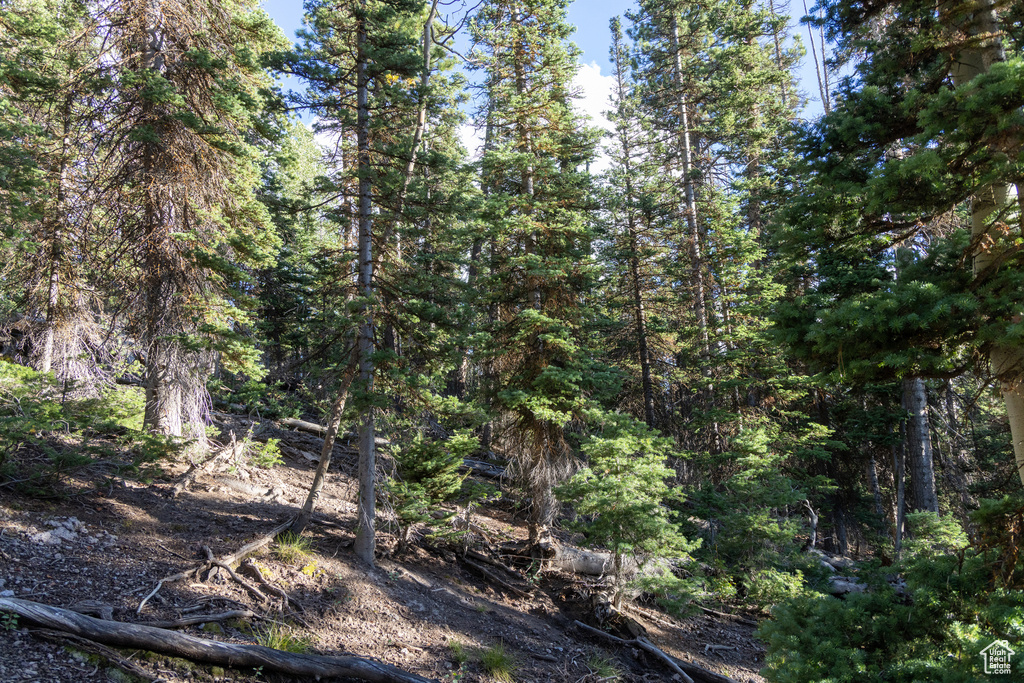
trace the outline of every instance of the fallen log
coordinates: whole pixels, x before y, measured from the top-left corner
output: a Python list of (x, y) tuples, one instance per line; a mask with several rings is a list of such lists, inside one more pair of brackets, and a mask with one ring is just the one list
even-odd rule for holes
[(11, 612), (30, 622), (50, 629), (68, 633), (107, 646), (135, 648), (166, 654), (199, 662), (240, 669), (261, 668), (295, 676), (320, 678), (349, 677), (376, 683), (437, 683), (428, 679), (381, 662), (355, 656), (322, 656), (285, 652), (262, 646), (227, 643), (199, 638), (190, 635), (153, 627), (98, 619), (67, 610), (17, 598), (0, 598), (0, 611)]
[[(319, 436), (327, 435), (328, 427), (304, 420), (293, 418), (282, 418), (279, 422), (283, 425), (299, 431), (310, 433)], [(390, 440), (379, 436), (375, 438), (375, 445), (385, 447), (390, 445)]]
[(318, 424), (295, 418), (284, 418), (280, 420), (281, 424), (291, 428), (321, 436), (327, 433), (328, 428)]
[(649, 645), (660, 653), (659, 659), (664, 657), (671, 661), (676, 667), (683, 670), (683, 680), (698, 681), (705, 683), (737, 683), (734, 679), (715, 673), (695, 664), (672, 657), (657, 649), (645, 639), (626, 640), (587, 625), (575, 620), (575, 625), (588, 633), (600, 636), (612, 642), (622, 645), (633, 646), (650, 651), (643, 644)]
[(463, 460), (463, 465), (460, 469), (468, 470), (479, 476), (491, 479), (502, 479), (506, 474), (506, 469), (505, 467), (481, 461), (467, 458)]
[(238, 442), (232, 430), (230, 444), (224, 447), (220, 451), (204, 462), (199, 464), (192, 462), (187, 470), (173, 487), (170, 495), (175, 498), (192, 485), (200, 473), (210, 469), (219, 462), (237, 459), (244, 449), (245, 441)]
[(638, 637), (632, 640), (625, 640), (604, 632), (598, 629), (589, 626), (577, 620), (574, 622), (577, 627), (587, 632), (604, 637), (620, 644), (634, 646), (644, 650), (653, 655), (660, 660), (671, 670), (686, 683), (694, 683), (693, 679), (671, 658), (644, 638)]

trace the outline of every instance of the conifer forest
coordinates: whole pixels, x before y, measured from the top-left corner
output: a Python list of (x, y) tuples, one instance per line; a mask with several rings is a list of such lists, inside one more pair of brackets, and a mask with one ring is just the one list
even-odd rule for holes
[(1024, 2), (1009, 0), (820, 0), (813, 6), (770, 0), (637, 0), (605, 29), (613, 82), (603, 130), (578, 107), (580, 56), (565, 0), (306, 0), (299, 36), (287, 37), (256, 0), (0, 0), (0, 679), (12, 681), (425, 681), (956, 682), (1024, 680)]

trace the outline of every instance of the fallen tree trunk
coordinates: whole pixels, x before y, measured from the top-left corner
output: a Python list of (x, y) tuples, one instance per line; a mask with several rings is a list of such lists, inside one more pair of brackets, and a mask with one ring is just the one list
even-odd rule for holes
[(319, 436), (325, 435), (328, 431), (327, 427), (318, 424), (295, 418), (284, 418), (280, 420), (281, 424), (298, 430), (318, 435)]
[(464, 459), (462, 469), (468, 470), (479, 476), (495, 480), (502, 479), (506, 474), (506, 468), (501, 466), (477, 460), (468, 459)]
[(246, 645), (208, 640), (172, 631), (147, 626), (98, 619), (67, 610), (16, 598), (0, 598), (0, 611), (12, 612), (29, 621), (49, 629), (65, 632), (108, 646), (136, 648), (167, 654), (199, 662), (234, 668), (261, 668), (295, 676), (322, 678), (347, 677), (378, 683), (436, 683), (428, 679), (381, 662), (354, 656), (320, 656), (287, 652), (257, 645)]
[(688, 677), (706, 683), (737, 683), (734, 679), (714, 673), (695, 664), (672, 657), (654, 647), (650, 642), (643, 638), (639, 638), (631, 640), (626, 640), (587, 625), (577, 620), (573, 623), (583, 631), (599, 636), (618, 644), (638, 647), (653, 654), (663, 661), (667, 660), (682, 670), (684, 682)]
[[(326, 436), (329, 427), (296, 418), (284, 418), (279, 421), (282, 425), (304, 432), (310, 433), (319, 436)], [(382, 437), (375, 437), (375, 445), (385, 447), (390, 445), (390, 440)]]

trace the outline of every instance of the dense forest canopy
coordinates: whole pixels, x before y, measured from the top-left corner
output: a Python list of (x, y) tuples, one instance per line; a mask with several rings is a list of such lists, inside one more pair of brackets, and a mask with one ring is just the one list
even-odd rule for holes
[[(436, 521), (429, 511), (454, 500), (467, 507), (487, 494), (456, 473), (466, 457), (507, 468), (530, 528), (529, 551), (538, 564), (561, 557), (569, 536), (613, 557), (616, 608), (642, 578), (645, 591), (675, 605), (702, 599), (737, 599), (776, 609), (764, 627), (770, 680), (973, 680), (978, 653), (995, 638), (1024, 645), (1024, 597), (1017, 557), (1024, 503), (1024, 198), (1024, 5), (1006, 0), (958, 0), (855, 3), (821, 0), (807, 18), (826, 111), (806, 119), (795, 71), (806, 50), (774, 0), (639, 1), (607, 30), (614, 85), (607, 112), (613, 131), (596, 129), (574, 106), (579, 58), (564, 0), (484, 0), (468, 11), (441, 0), (306, 1), (304, 26), (294, 47), (252, 0), (0, 0), (0, 333), (5, 367), (31, 366), (68, 397), (138, 397), (140, 438), (157, 437), (197, 457), (213, 448), (210, 411), (234, 407), (326, 425), (321, 468), (294, 530), (301, 532), (316, 504), (337, 434), (353, 428), (360, 434), (358, 556), (374, 564), (380, 498), (403, 532)], [(830, 597), (818, 550), (864, 562), (864, 576), (903, 573), (906, 592), (880, 584), (845, 601)], [(33, 445), (47, 420), (0, 395), (0, 441)], [(31, 480), (13, 447), (0, 446), (0, 483)], [(838, 637), (850, 619), (892, 621), (882, 632)], [(482, 133), (482, 150), (465, 150), (459, 131), (470, 124)], [(275, 78), (298, 77), (302, 89), (283, 93)], [(674, 571), (636, 573), (667, 559)]]

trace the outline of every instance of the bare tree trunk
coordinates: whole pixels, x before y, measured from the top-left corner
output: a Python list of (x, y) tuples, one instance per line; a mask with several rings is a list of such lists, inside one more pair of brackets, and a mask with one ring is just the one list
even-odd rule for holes
[(884, 522), (885, 516), (882, 502), (882, 498), (878, 475), (877, 461), (872, 453), (868, 466), (868, 474), (874, 502), (876, 515)]
[(906, 429), (906, 444), (910, 459), (911, 477), (911, 506), (916, 511), (928, 511), (938, 513), (938, 504), (935, 481), (933, 454), (928, 416), (927, 392), (924, 381), (920, 378), (908, 378), (903, 381), (902, 386), (903, 393), (902, 400), (903, 408), (909, 412)]
[(59, 302), (60, 296), (60, 271), (63, 264), (63, 242), (68, 210), (66, 205), (67, 193), (67, 172), (70, 150), (72, 96), (66, 95), (62, 109), (62, 137), (55, 202), (51, 219), (53, 226), (50, 247), (46, 318), (39, 369), (43, 374), (52, 371), (56, 330), (60, 322)]
[[(654, 404), (651, 365), (646, 316), (639, 266), (639, 243), (637, 231), (635, 211), (633, 207), (634, 195), (632, 180), (633, 171), (631, 160), (632, 148), (626, 123), (622, 123), (619, 136), (620, 147), (622, 152), (625, 183), (627, 231), (629, 240), (629, 269), (634, 307), (634, 313), (640, 365), (645, 421), (649, 427), (654, 427)], [(616, 17), (613, 27), (614, 52), (617, 84), (617, 96), (620, 104), (626, 101), (627, 93), (622, 74), (625, 67), (621, 53), (621, 30)]]
[(892, 446), (892, 455), (894, 462), (894, 470), (896, 481), (896, 503), (894, 533), (894, 549), (897, 560), (900, 556), (904, 532), (905, 502), (905, 463), (904, 443)]
[(301, 534), (308, 523), (320, 495), (332, 457), (334, 444), (339, 430), (348, 395), (348, 391), (356, 373), (358, 362), (358, 354), (353, 350), (350, 361), (343, 374), (327, 427), (319, 461), (315, 475), (303, 507), (292, 524), (291, 531), (296, 534)]
[[(358, 334), (359, 382), (366, 399), (359, 425), (359, 462), (358, 466), (359, 488), (356, 538), (353, 546), (357, 556), (369, 565), (374, 567), (375, 537), (375, 434), (374, 409), (369, 399), (373, 389), (374, 367), (372, 356), (374, 347), (371, 299), (373, 294), (372, 211), (372, 187), (370, 177), (370, 124), (367, 33), (365, 18), (361, 18), (357, 39), (357, 137), (359, 177), (359, 238), (358, 250), (359, 288), (363, 301), (361, 305), (362, 320)], [(365, 12), (367, 0), (361, 0), (360, 5)]]
[[(1018, 186), (1008, 183), (998, 183), (979, 188), (975, 193), (972, 203), (972, 241), (975, 246), (973, 266), (976, 279), (983, 279), (990, 276), (993, 270), (1000, 265), (1011, 247), (1005, 236), (1013, 233), (1008, 223), (1015, 219), (1017, 236), (1023, 228)], [(1001, 41), (1001, 27), (993, 0), (974, 0), (974, 10), (959, 28), (965, 31), (969, 39), (966, 47), (959, 51), (952, 63), (951, 74), (956, 88), (962, 88), (977, 76), (988, 72), (994, 63), (1005, 61), (1005, 55)], [(1024, 483), (1024, 382), (1020, 377), (1024, 361), (1024, 351), (1020, 347), (992, 346), (989, 356), (992, 371), (999, 379), (1009, 422), (1016, 463), (1019, 475)], [(954, 15), (964, 7), (960, 2), (951, 2), (947, 7), (954, 10)]]
[(694, 306), (703, 353), (707, 362), (710, 355), (710, 348), (706, 301), (706, 290), (703, 274), (703, 263), (696, 197), (693, 179), (694, 167), (689, 118), (689, 108), (686, 96), (678, 22), (674, 15), (672, 21), (672, 43), (675, 54), (675, 65), (674, 76), (678, 94), (678, 105), (680, 121), (680, 140), (683, 174), (686, 220), (689, 232), (694, 296), (695, 301)]

